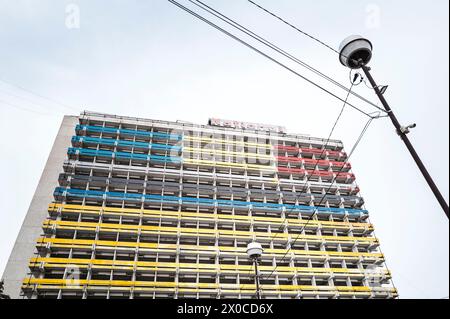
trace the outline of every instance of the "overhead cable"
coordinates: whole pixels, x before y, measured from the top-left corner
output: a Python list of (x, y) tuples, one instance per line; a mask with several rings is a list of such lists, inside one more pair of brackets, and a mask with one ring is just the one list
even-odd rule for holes
[[(297, 236), (287, 249), (280, 262), (277, 262), (277, 265), (272, 271), (265, 279), (270, 278), (275, 272), (279, 264), (283, 263), (288, 253), (291, 251), (292, 247), (302, 235), (302, 234), (310, 222), (316, 216), (318, 212), (317, 207), (314, 212), (307, 220), (306, 224), (302, 227)], [(347, 163), (348, 161), (354, 153), (368, 129), (370, 125), (374, 119), (370, 118), (365, 125), (354, 145), (352, 149), (344, 163)], [(322, 197), (318, 206), (322, 203), (325, 197), (328, 193), (336, 180), (339, 173), (341, 172), (345, 165), (340, 168), (340, 169), (335, 175), (333, 179), (330, 183), (330, 187), (326, 190)]]
[(72, 110), (72, 111), (79, 112), (79, 110), (78, 109), (74, 107), (61, 102), (49, 97), (43, 95), (32, 91), (19, 85), (12, 83), (3, 79), (0, 79), (0, 82), (2, 82), (10, 86), (15, 87), (21, 90), (37, 97), (48, 101), (55, 105), (59, 105), (61, 107)]
[(285, 24), (304, 35), (308, 37), (317, 42), (323, 46), (340, 55), (340, 52), (339, 52), (331, 46), (329, 45), (317, 38), (302, 30), (291, 23), (282, 18), (278, 15), (263, 7), (255, 2), (251, 0), (247, 0), (249, 2), (260, 9), (272, 16), (281, 21)]
[[(301, 78), (318, 88), (337, 99), (344, 102), (346, 101), (332, 92), (311, 80), (298, 72), (279, 61), (265, 53), (248, 43), (215, 24), (209, 20), (186, 7), (174, 0), (167, 0), (173, 4), (195, 17), (211, 26), (244, 45), (287, 70)], [(371, 116), (366, 112), (357, 107), (351, 103), (347, 103), (350, 107), (370, 118)]]
[(367, 99), (353, 91), (349, 90), (349, 88), (330, 77), (303, 61), (277, 46), (270, 41), (260, 36), (246, 27), (225, 15), (208, 5), (201, 1), (197, 0), (187, 0), (212, 15), (230, 25), (236, 29), (242, 32), (268, 47), (280, 54), (284, 56), (294, 62), (304, 67), (310, 71), (316, 74), (347, 92), (351, 92), (352, 95), (356, 97), (381, 111), (385, 113), (385, 110), (379, 107), (379, 106)]

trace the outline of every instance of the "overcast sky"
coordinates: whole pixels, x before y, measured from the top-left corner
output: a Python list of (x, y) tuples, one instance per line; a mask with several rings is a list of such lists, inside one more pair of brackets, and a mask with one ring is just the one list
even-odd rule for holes
[[(64, 114), (77, 114), (83, 110), (167, 120), (184, 120), (204, 125), (212, 117), (284, 125), (290, 133), (302, 133), (326, 138), (341, 107), (342, 103), (163, 0), (62, 1), (58, 0), (0, 0), (0, 81), (0, 115), (1, 151), (0, 216), (0, 273), (2, 273), (39, 179)], [(388, 84), (387, 98), (403, 124), (418, 123), (409, 136), (448, 202), (449, 184), (448, 4), (448, 0), (420, 1), (366, 1), (362, 0), (332, 1), (257, 0), (263, 5), (273, 10), (299, 27), (337, 48), (341, 40), (351, 34), (358, 33), (370, 38), (374, 45), (373, 74), (379, 84)], [(360, 187), (401, 298), (441, 298), (449, 296), (449, 228), (447, 219), (388, 119), (379, 119), (373, 123), (351, 161)], [(203, 0), (344, 84), (349, 85), (349, 71), (339, 64), (336, 54), (260, 11), (245, 0)], [(365, 123), (366, 117), (348, 107), (332, 138), (342, 139), (349, 151)], [(318, 79), (298, 65), (288, 64), (342, 97), (346, 92)], [(359, 93), (377, 102), (373, 91), (361, 84), (354, 89)], [(351, 102), (372, 113), (375, 109), (352, 97)], [(30, 91), (52, 100), (33, 95)]]

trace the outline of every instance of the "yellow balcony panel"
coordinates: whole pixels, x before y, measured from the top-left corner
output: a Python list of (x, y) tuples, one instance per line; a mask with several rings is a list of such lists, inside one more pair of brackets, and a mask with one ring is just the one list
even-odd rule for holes
[(270, 144), (247, 142), (236, 141), (227, 139), (220, 139), (204, 137), (188, 136), (188, 135), (183, 137), (184, 142), (185, 141), (192, 141), (204, 143), (214, 144), (237, 145), (247, 147), (254, 147), (259, 148), (272, 149), (272, 145)]
[(119, 216), (151, 216), (159, 218), (188, 220), (213, 221), (223, 222), (224, 221), (249, 224), (261, 224), (280, 225), (283, 223), (290, 226), (303, 226), (307, 224), (316, 227), (334, 229), (334, 228), (351, 229), (373, 230), (373, 225), (366, 223), (332, 222), (331, 221), (301, 220), (289, 218), (285, 220), (281, 218), (267, 217), (256, 217), (231, 215), (199, 213), (149, 210), (117, 208), (91, 206), (60, 204), (53, 203), (49, 205), (49, 212), (58, 211), (62, 213), (74, 213), (99, 215), (101, 214)]
[[(250, 291), (255, 289), (255, 284), (249, 284), (240, 285), (234, 284), (221, 284), (197, 283), (154, 282), (138, 281), (104, 280), (75, 280), (53, 279), (31, 278), (27, 278), (23, 280), (23, 286), (37, 285), (43, 288), (45, 285), (62, 287), (93, 286), (122, 287), (140, 287), (163, 288), (209, 289), (213, 290), (217, 289), (226, 290), (248, 290)], [(288, 285), (261, 285), (262, 290), (296, 291), (331, 292), (352, 292), (397, 293), (394, 288), (373, 288), (369, 287), (325, 286)]]
[(307, 235), (280, 233), (254, 232), (244, 231), (204, 229), (175, 227), (149, 226), (118, 224), (100, 223), (80, 222), (64, 221), (46, 220), (43, 224), (43, 228), (50, 228), (74, 230), (101, 231), (135, 233), (139, 232), (149, 234), (180, 235), (192, 235), (202, 237), (212, 237), (219, 236), (245, 239), (254, 237), (258, 238), (271, 239), (286, 240), (290, 238), (297, 240), (299, 239), (314, 242), (357, 242), (361, 244), (370, 244), (379, 243), (375, 237), (360, 237), (338, 236), (327, 236)]
[(187, 159), (183, 159), (183, 163), (201, 166), (219, 167), (230, 168), (238, 168), (250, 170), (258, 170), (263, 171), (276, 172), (277, 171), (277, 167), (273, 166), (261, 165), (254, 164), (238, 163), (228, 162), (224, 162), (205, 160)]
[(193, 154), (219, 155), (221, 155), (240, 158), (240, 157), (245, 158), (253, 158), (264, 159), (272, 161), (275, 161), (275, 157), (273, 155), (261, 154), (254, 152), (242, 152), (228, 151), (206, 148), (201, 148), (183, 147), (183, 154), (186, 155), (186, 153)]
[[(104, 269), (131, 270), (136, 269), (149, 271), (166, 270), (175, 272), (178, 271), (183, 271), (200, 272), (204, 270), (209, 271), (209, 273), (215, 273), (231, 271), (243, 274), (248, 274), (253, 268), (253, 266), (247, 265), (228, 265), (180, 263), (150, 262), (135, 261), (109, 260), (72, 259), (64, 258), (41, 258), (32, 258), (30, 261), (30, 267), (59, 268), (66, 268), (72, 266), (76, 266), (80, 268), (85, 268), (88, 266), (105, 266)], [(367, 273), (363, 270), (342, 268), (317, 268), (280, 266), (276, 268), (272, 266), (260, 266), (259, 269), (263, 272), (271, 273), (276, 270), (277, 273), (287, 273), (292, 274), (299, 273), (313, 276), (314, 275), (320, 276), (325, 274), (330, 275), (359, 276), (378, 277), (391, 276), (387, 271), (381, 271), (378, 273)]]
[[(113, 249), (124, 247), (144, 249), (149, 249), (175, 251), (178, 249), (183, 252), (193, 251), (193, 252), (202, 254), (211, 253), (215, 254), (220, 253), (231, 253), (234, 255), (246, 256), (246, 248), (225, 247), (221, 246), (217, 247), (211, 246), (184, 245), (148, 243), (124, 242), (111, 241), (89, 240), (54, 238), (42, 238), (44, 237), (38, 239), (37, 244), (44, 246), (51, 245), (49, 246), (59, 245), (59, 247), (64, 247), (73, 248), (71, 247), (87, 248), (91, 249), (94, 245), (98, 247), (110, 247)], [(288, 252), (295, 256), (305, 256), (309, 258), (313, 256), (320, 256), (324, 258), (330, 258), (334, 257), (343, 258), (370, 258), (382, 261), (384, 260), (384, 256), (380, 253), (346, 252), (324, 251), (309, 251), (292, 249)], [(285, 249), (266, 249), (264, 253), (271, 257), (284, 256), (287, 250)]]

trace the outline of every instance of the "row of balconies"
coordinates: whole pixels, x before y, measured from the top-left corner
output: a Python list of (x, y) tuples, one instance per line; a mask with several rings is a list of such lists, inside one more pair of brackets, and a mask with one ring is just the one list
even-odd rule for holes
[(271, 190), (294, 191), (305, 190), (309, 187), (313, 193), (321, 193), (327, 190), (334, 193), (338, 191), (343, 195), (355, 195), (359, 192), (359, 188), (353, 185), (334, 183), (318, 183), (310, 180), (307, 186), (303, 181), (297, 181), (286, 179), (278, 179), (258, 177), (224, 174), (216, 174), (204, 172), (181, 171), (177, 169), (150, 169), (116, 165), (113, 166), (97, 163), (73, 162), (66, 161), (64, 165), (64, 171), (69, 174), (98, 176), (103, 177), (121, 178), (135, 180), (164, 181), (207, 185), (211, 186), (218, 185), (216, 186), (244, 187)]
[(104, 191), (108, 188), (109, 191), (126, 191), (132, 193), (139, 193), (154, 194), (167, 194), (185, 196), (190, 196), (204, 198), (244, 200), (279, 203), (295, 204), (296, 202), (307, 204), (321, 201), (337, 207), (342, 204), (347, 207), (358, 208), (364, 204), (363, 198), (356, 196), (345, 196), (331, 194), (296, 192), (289, 191), (265, 190), (253, 188), (248, 188), (220, 186), (216, 186), (197, 184), (169, 182), (151, 181), (138, 180), (121, 178), (112, 178), (93, 176), (75, 175), (61, 174), (59, 177), (59, 182), (61, 186), (81, 189), (100, 190)]
[[(314, 206), (298, 204), (283, 204), (260, 201), (233, 200), (227, 199), (216, 199), (193, 197), (181, 197), (176, 194), (171, 195), (151, 194), (147, 194), (127, 192), (117, 192), (97, 190), (91, 190), (71, 188), (63, 188), (59, 187), (55, 189), (54, 196), (55, 200), (75, 204), (81, 203), (88, 205), (98, 206), (105, 201), (106, 206), (116, 207), (126, 202), (131, 203), (139, 204), (145, 202), (149, 204), (154, 203), (151, 207), (165, 210), (165, 206), (172, 210), (180, 208), (182, 210), (190, 208), (197, 209), (199, 206), (213, 208), (217, 207), (228, 208), (236, 208), (238, 207), (250, 209), (254, 212), (266, 212), (270, 216), (276, 217), (284, 210), (297, 213), (330, 215), (355, 216), (358, 218), (364, 218), (368, 216), (368, 210), (342, 207), (320, 206)], [(323, 200), (317, 204), (324, 205)]]
[(323, 148), (325, 145), (327, 149), (340, 151), (342, 148), (342, 144), (340, 141), (328, 140), (328, 142), (324, 139), (303, 136), (285, 135), (281, 137), (277, 134), (273, 134), (269, 135), (265, 132), (256, 132), (250, 131), (246, 132), (241, 130), (233, 131), (235, 130), (213, 127), (204, 127), (204, 129), (199, 126), (195, 129), (192, 129), (187, 126), (176, 123), (165, 122), (164, 124), (158, 125), (159, 122), (155, 121), (148, 122), (148, 125), (143, 125), (141, 120), (133, 124), (133, 121), (114, 120), (110, 119), (100, 120), (95, 120), (92, 118), (80, 118), (80, 124), (84, 126), (93, 126), (98, 128), (105, 127), (114, 130), (123, 129), (132, 131), (155, 132), (155, 133), (170, 134), (174, 132), (195, 137), (197, 136), (221, 138), (225, 137), (234, 139), (253, 140), (262, 138), (269, 139), (275, 143), (289, 146), (310, 147), (308, 146)]

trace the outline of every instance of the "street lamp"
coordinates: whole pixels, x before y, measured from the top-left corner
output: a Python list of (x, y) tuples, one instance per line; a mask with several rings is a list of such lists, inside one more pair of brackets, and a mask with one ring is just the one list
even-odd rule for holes
[(258, 258), (262, 257), (263, 249), (260, 243), (254, 242), (252, 242), (248, 244), (247, 249), (247, 254), (249, 258), (253, 260), (255, 267), (255, 275), (256, 293), (257, 299), (261, 299), (260, 289), (259, 285), (259, 281), (258, 262)]
[(367, 65), (372, 58), (372, 51), (373, 47), (371, 42), (361, 36), (353, 35), (344, 40), (341, 44), (339, 50), (340, 54), (339, 57), (340, 61), (343, 65), (352, 69), (357, 69), (362, 68), (369, 81), (374, 89), (376, 94), (380, 100), (395, 127), (398, 134), (405, 144), (430, 187), (447, 217), (449, 217), (449, 207), (425, 166), (418, 155), (407, 136), (411, 129), (417, 126), (415, 124), (404, 126), (400, 124), (386, 100), (381, 89), (376, 83), (370, 73), (371, 69)]

